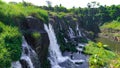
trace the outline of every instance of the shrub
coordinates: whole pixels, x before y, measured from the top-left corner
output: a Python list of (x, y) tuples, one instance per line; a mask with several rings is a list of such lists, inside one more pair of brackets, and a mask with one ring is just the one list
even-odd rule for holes
[(11, 64), (12, 61), (16, 61), (20, 59), (21, 55), (21, 50), (22, 38), (20, 33), (17, 27), (8, 26), (4, 25), (1, 21), (0, 24), (0, 28), (2, 28), (3, 29), (1, 33), (0, 34), (0, 67), (5, 68), (3, 67), (8, 68), (9, 68)]
[(11, 64), (10, 54), (7, 49), (2, 45), (4, 44), (0, 44), (0, 67), (3, 68), (9, 68)]
[(120, 22), (120, 17), (118, 17), (117, 20), (118, 21)]
[(105, 49), (104, 46), (107, 47), (100, 42), (96, 43), (92, 42), (89, 42), (87, 46), (85, 46), (85, 48), (84, 52), (87, 54), (91, 55), (89, 59), (90, 68), (95, 68), (108, 67), (110, 61), (115, 58), (116, 54), (111, 51)]

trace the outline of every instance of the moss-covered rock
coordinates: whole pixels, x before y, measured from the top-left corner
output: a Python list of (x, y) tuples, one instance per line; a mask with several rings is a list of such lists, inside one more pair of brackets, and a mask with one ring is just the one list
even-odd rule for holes
[(49, 68), (50, 67), (50, 63), (49, 65), (47, 57), (48, 55), (48, 53), (49, 41), (50, 43), (48, 35), (44, 28), (44, 21), (43, 21), (40, 19), (33, 16), (29, 16), (27, 17), (26, 18), (21, 24), (20, 27), (22, 32), (25, 37), (25, 38), (29, 45), (31, 45), (31, 46), (36, 52), (40, 61), (41, 65), (42, 68)]

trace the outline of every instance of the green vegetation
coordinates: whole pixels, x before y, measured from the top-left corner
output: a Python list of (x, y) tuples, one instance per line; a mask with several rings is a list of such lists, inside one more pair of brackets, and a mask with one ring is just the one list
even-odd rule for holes
[[(86, 6), (89, 6), (86, 8), (80, 8), (82, 7), (77, 8), (73, 7), (74, 8), (68, 9), (66, 8), (61, 5), (57, 5), (54, 7), (50, 6), (52, 7), (41, 6), (40, 8), (44, 9), (58, 15), (58, 17), (64, 18), (63, 17), (67, 14), (72, 14), (77, 16), (81, 19), (83, 20), (81, 21), (85, 23), (82, 23), (82, 26), (86, 29), (88, 30), (96, 33), (100, 31), (97, 29), (97, 28), (107, 22), (109, 22), (115, 20), (119, 21), (120, 19), (120, 12), (119, 14), (120, 9), (120, 5), (115, 5), (109, 6), (103, 5), (105, 6), (98, 4), (100, 3), (94, 2), (92, 2), (87, 4), (90, 4)], [(97, 8), (95, 7), (98, 6)]]
[[(99, 27), (100, 25), (101, 27), (101, 29), (118, 30), (120, 30), (120, 5), (105, 6), (99, 5), (95, 2), (89, 3), (88, 7), (86, 8), (80, 8), (82, 7), (76, 8), (74, 7), (70, 9), (67, 9), (61, 5), (53, 7), (52, 7), (50, 2), (48, 2), (49, 6), (43, 6), (39, 7), (31, 4), (29, 3), (5, 3), (0, 0), (0, 40), (0, 67), (3, 68), (9, 68), (11, 64), (12, 61), (16, 61), (20, 59), (21, 53), (21, 47), (22, 39), (20, 31), (19, 33), (18, 25), (26, 18), (24, 17), (31, 16), (36, 17), (46, 23), (48, 23), (48, 12), (46, 11), (49, 11), (51, 15), (57, 16), (62, 20), (63, 18), (65, 23), (69, 25), (70, 23), (68, 19), (64, 19), (64, 17), (70, 14), (73, 20), (73, 21), (78, 22), (78, 24), (82, 26), (81, 28), (83, 28), (87, 31), (90, 36), (97, 36), (97, 33), (100, 32)], [(89, 42), (85, 49), (84, 53), (89, 54), (90, 56), (89, 60), (90, 68), (95, 68), (108, 67), (108, 68), (113, 66), (113, 68), (120, 68), (120, 60), (119, 56), (116, 56), (116, 54), (109, 50), (108, 50), (107, 46), (102, 44), (103, 43), (97, 43)], [(75, 44), (73, 44), (73, 41), (70, 41), (66, 43), (64, 37), (66, 37), (64, 30), (60, 31), (59, 31), (57, 35), (58, 42), (60, 45), (60, 49), (63, 51), (61, 52), (68, 51), (76, 52)], [(31, 35), (36, 39), (37, 39), (41, 36), (39, 32), (35, 32)], [(119, 39), (120, 35), (119, 33), (112, 33), (110, 34), (109, 32), (107, 33), (111, 35), (109, 36), (115, 36), (115, 38)], [(46, 65), (48, 65), (48, 67), (49, 68), (49, 61), (45, 60), (47, 61), (42, 61), (45, 63), (44, 67), (47, 67)], [(87, 43), (87, 40), (83, 38), (79, 38), (82, 39), (79, 41), (86, 43)], [(97, 5), (98, 7), (99, 8), (94, 7)], [(72, 26), (74, 26), (73, 24)]]
[[(23, 3), (8, 3), (8, 4), (3, 2), (0, 0), (0, 68), (10, 68), (11, 64), (12, 61), (16, 61), (20, 59), (21, 55), (21, 48), (22, 40), (22, 36), (19, 30), (18, 25), (23, 22), (23, 21), (25, 18), (26, 17), (32, 15), (30, 16), (36, 17), (42, 21), (46, 23), (48, 23), (48, 15), (47, 11), (39, 8), (35, 6), (28, 3), (26, 3), (26, 5)], [(36, 32), (32, 35), (36, 38), (41, 37), (39, 36), (41, 35)]]
[(38, 39), (42, 36), (41, 35), (39, 32), (33, 32), (32, 34), (33, 38)]
[(96, 41), (99, 42), (99, 41), (103, 43), (104, 44), (109, 45), (108, 48), (112, 50), (114, 52), (118, 54), (120, 54), (120, 45), (119, 47), (120, 43), (120, 42), (114, 41), (111, 40), (111, 39), (99, 37), (100, 38), (96, 38)]
[(24, 4), (20, 3), (16, 4), (8, 3), (10, 4), (2, 3), (0, 1), (0, 21), (4, 22), (6, 24), (11, 25), (15, 25), (17, 21), (18, 22), (21, 21), (21, 20), (30, 15), (34, 16), (47, 23), (48, 21), (48, 15), (47, 11), (43, 10), (44, 9), (36, 8), (38, 7), (27, 5), (29, 6), (24, 6)]
[(17, 27), (13, 27), (4, 25), (1, 21), (0, 24), (0, 29), (2, 29), (2, 31), (0, 33), (0, 67), (2, 68), (6, 67), (4, 68), (9, 68), (11, 66), (11, 62), (14, 61), (16, 61), (20, 59), (21, 55), (21, 50), (22, 38), (20, 33)]
[[(75, 46), (72, 42), (68, 42), (66, 43), (64, 38), (64, 34), (58, 33), (57, 37), (58, 41), (58, 42), (60, 45), (60, 49), (62, 52), (62, 53), (66, 51), (69, 51), (76, 52), (77, 50)], [(63, 32), (65, 31), (60, 31)]]
[(120, 30), (120, 22), (116, 21), (113, 21), (109, 23), (106, 23), (102, 26), (100, 27), (104, 29), (106, 28), (107, 29), (111, 29)]
[(115, 59), (110, 62), (110, 68), (120, 68), (120, 55), (117, 55), (117, 57)]
[(100, 42), (96, 43), (92, 42), (89, 42), (87, 46), (85, 46), (84, 54), (85, 53), (91, 55), (89, 59), (90, 68), (97, 68), (106, 67), (110, 68), (110, 62), (115, 59), (117, 55), (113, 52), (107, 49), (107, 45), (104, 45)]
[(60, 18), (62, 18), (67, 15), (66, 13), (62, 12), (60, 12), (60, 13), (56, 15)]

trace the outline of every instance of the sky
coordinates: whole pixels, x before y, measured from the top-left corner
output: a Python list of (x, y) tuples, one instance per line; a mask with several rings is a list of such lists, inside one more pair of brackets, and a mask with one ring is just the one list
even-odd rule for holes
[[(102, 5), (109, 5), (107, 6), (112, 5), (114, 5), (112, 4), (116, 5), (120, 4), (120, 0), (49, 0), (50, 2), (51, 1), (52, 2), (52, 6), (58, 5), (61, 4), (63, 4), (61, 5), (67, 8), (72, 8), (73, 6), (78, 7), (87, 7), (87, 3), (89, 3), (93, 1), (99, 2), (101, 6)], [(24, 0), (24, 1), (33, 3), (33, 4), (41, 6), (39, 5), (43, 6), (41, 5), (47, 5), (46, 1), (49, 1), (48, 0)], [(2, 0), (8, 2), (13, 1), (18, 2), (22, 2), (22, 0)]]

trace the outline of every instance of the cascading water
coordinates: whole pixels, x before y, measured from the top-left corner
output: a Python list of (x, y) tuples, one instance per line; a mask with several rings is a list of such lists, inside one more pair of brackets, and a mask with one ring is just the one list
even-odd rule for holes
[[(50, 56), (48, 59), (50, 60), (52, 68), (65, 68), (63, 67), (62, 67), (58, 64), (65, 62), (66, 61), (71, 62), (75, 64), (76, 63), (84, 62), (85, 61), (80, 59), (78, 60), (73, 60), (69, 57), (66, 57), (62, 56), (59, 46), (57, 42), (57, 40), (53, 29), (51, 24), (48, 24), (48, 27), (45, 23), (44, 26), (44, 27), (46, 31), (48, 34), (50, 42), (49, 48), (49, 52)], [(71, 29), (69, 30), (71, 30), (70, 33), (70, 34), (73, 33)]]
[(28, 65), (30, 68), (34, 68), (34, 67), (30, 58), (30, 53), (33, 53), (29, 51), (33, 50), (30, 48), (32, 47), (29, 47), (25, 39), (23, 37), (23, 41), (22, 46), (23, 50), (22, 54), (21, 59), (25, 60), (28, 64)]
[(74, 38), (75, 36), (73, 29), (70, 27), (69, 28), (69, 34), (70, 38)]
[(78, 32), (78, 36), (82, 37), (81, 32), (79, 29), (79, 26), (77, 22), (76, 27), (76, 31)]
[(53, 29), (51, 24), (50, 23), (48, 28), (47, 25), (44, 24), (44, 27), (45, 29), (48, 34), (50, 40), (49, 51), (50, 55), (49, 59), (51, 63), (52, 67), (53, 68), (61, 68), (59, 65), (59, 63), (66, 61), (68, 58), (69, 57), (63, 57), (59, 48), (59, 45), (58, 45), (56, 37)]
[[(23, 38), (22, 48), (22, 52), (21, 59), (19, 60), (23, 60), (26, 61), (27, 65), (26, 64), (25, 66), (27, 66), (27, 68), (35, 68), (32, 61), (31, 57), (38, 58), (36, 57), (37, 55), (33, 49), (28, 45), (24, 37)], [(21, 67), (24, 66), (24, 65), (22, 65), (21, 65), (19, 61), (15, 61), (17, 62), (12, 62), (12, 68), (23, 68)], [(33, 61), (37, 61), (39, 60), (35, 60)]]
[(12, 62), (12, 68), (22, 68), (22, 67), (19, 61), (15, 61), (17, 62)]

